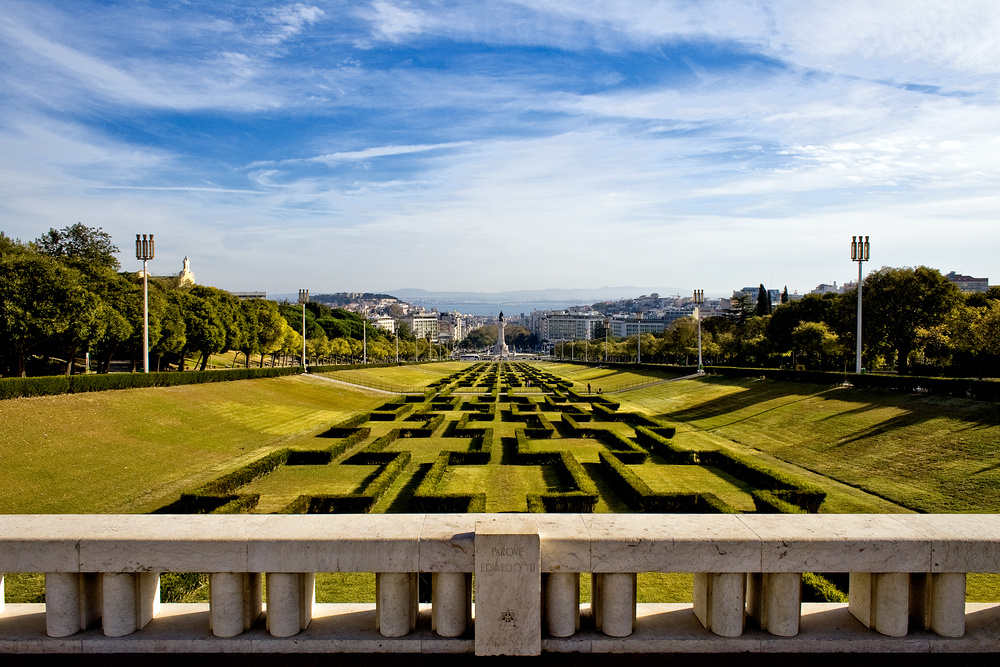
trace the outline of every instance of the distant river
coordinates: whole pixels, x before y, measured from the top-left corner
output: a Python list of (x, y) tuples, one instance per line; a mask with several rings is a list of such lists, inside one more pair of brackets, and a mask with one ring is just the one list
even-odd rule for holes
[(472, 302), (454, 302), (430, 300), (411, 300), (410, 303), (421, 306), (428, 310), (436, 309), (440, 312), (451, 312), (457, 310), (460, 314), (482, 316), (496, 316), (501, 311), (505, 312), (505, 316), (528, 315), (534, 310), (560, 310), (573, 306), (586, 305), (581, 303), (560, 301), (526, 302), (496, 302), (492, 303)]

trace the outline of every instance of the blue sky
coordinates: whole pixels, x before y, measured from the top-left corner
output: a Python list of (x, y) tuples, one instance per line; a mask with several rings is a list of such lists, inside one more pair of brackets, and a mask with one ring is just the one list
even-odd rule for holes
[(176, 272), (187, 254), (199, 282), (233, 290), (389, 291), (402, 287), (479, 291), (636, 285), (722, 293), (758, 283), (800, 292), (857, 275), (848, 250), (853, 233), (872, 238), (872, 268), (921, 264), (1000, 280), (996, 259), (1000, 245), (1000, 6), (993, 0), (818, 1), (730, 0), (415, 2), (228, 2), (0, 0), (0, 230), (23, 241), (79, 221), (111, 232), (129, 269), (134, 233), (156, 234), (155, 273)]

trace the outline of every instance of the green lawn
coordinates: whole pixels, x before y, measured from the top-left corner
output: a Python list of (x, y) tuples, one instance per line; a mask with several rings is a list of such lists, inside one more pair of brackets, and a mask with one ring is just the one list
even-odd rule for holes
[(920, 512), (1000, 512), (1000, 412), (995, 404), (961, 399), (887, 393), (763, 380), (733, 380), (711, 377), (697, 380), (683, 381), (620, 395), (624, 406), (681, 422), (699, 435), (754, 449)]
[(720, 470), (708, 466), (686, 465), (635, 465), (629, 466), (654, 492), (666, 494), (691, 494), (711, 493), (742, 512), (755, 512), (755, 506), (749, 491), (753, 488), (748, 484)]
[[(277, 447), (323, 448), (331, 441), (315, 436), (350, 416), (379, 407), (391, 397), (313, 378), (296, 377), (0, 401), (0, 513), (149, 512)], [(673, 443), (681, 447), (731, 449), (822, 485), (828, 493), (821, 512), (1000, 512), (1000, 416), (996, 404), (749, 379), (734, 380), (710, 376), (653, 385), (607, 395), (626, 411), (641, 412), (678, 427)], [(514, 452), (514, 434), (525, 422), (501, 419), (499, 412), (492, 421), (470, 423), (494, 429), (494, 459), (489, 465), (455, 465), (445, 473), (443, 490), (458, 493), (487, 492), (487, 511), (526, 511), (526, 494), (560, 489), (557, 473), (549, 466), (502, 465)], [(349, 493), (376, 469), (372, 466), (284, 466), (240, 490), (262, 494), (258, 511), (279, 511), (300, 494)], [(652, 456), (649, 464), (631, 466), (656, 492), (713, 492), (728, 503), (751, 512), (747, 484), (709, 467), (668, 465)], [(443, 429), (432, 438), (400, 438), (388, 448), (413, 452), (411, 463), (376, 507), (376, 511), (407, 511), (408, 494), (441, 450), (467, 450), (469, 439), (440, 437)], [(604, 478), (596, 455), (605, 448), (596, 439), (560, 438), (530, 440), (531, 451), (569, 451), (581, 462), (601, 493), (597, 512), (629, 511)], [(449, 363), (333, 372), (391, 386), (424, 386), (471, 364)], [(537, 366), (584, 386), (618, 387), (670, 376), (545, 362)], [(374, 593), (368, 575), (322, 575), (318, 581), (318, 600), (367, 599)], [(690, 600), (690, 575), (640, 575), (639, 600)], [(996, 576), (971, 575), (967, 594), (970, 600), (1000, 600)], [(38, 581), (30, 575), (8, 575), (8, 601), (37, 596)], [(609, 428), (628, 438), (634, 433), (627, 424), (590, 421), (588, 428)], [(398, 422), (370, 422), (371, 440), (402, 425)], [(194, 600), (205, 592), (197, 585), (185, 594)], [(447, 410), (447, 420), (459, 420), (462, 410)], [(557, 427), (563, 414), (545, 412)]]
[(301, 495), (325, 495), (350, 494), (359, 488), (365, 480), (380, 468), (375, 465), (288, 465), (280, 467), (271, 474), (258, 478), (250, 484), (240, 488), (240, 493), (260, 493), (260, 500), (254, 513), (280, 513), (287, 506)]
[(293, 377), (79, 394), (0, 401), (0, 509), (0, 513), (82, 513), (149, 512), (177, 499), (179, 495), (229, 471), (275, 447), (296, 444), (361, 410), (369, 410), (384, 400), (313, 378)]

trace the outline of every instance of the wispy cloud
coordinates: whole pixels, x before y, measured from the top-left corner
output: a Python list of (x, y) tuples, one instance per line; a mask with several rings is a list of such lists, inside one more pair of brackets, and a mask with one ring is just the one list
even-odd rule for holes
[[(82, 220), (127, 237), (138, 225), (160, 234), (164, 251), (192, 255), (200, 279), (225, 287), (293, 291), (306, 275), (330, 290), (454, 286), (457, 274), (469, 289), (582, 285), (613, 282), (673, 285), (694, 281), (712, 292), (759, 282), (776, 245), (796, 238), (799, 253), (785, 253), (773, 279), (800, 291), (844, 276), (841, 236), (862, 226), (880, 242), (879, 262), (926, 263), (989, 276), (1000, 232), (994, 223), (1000, 170), (1000, 130), (996, 82), (1000, 59), (1000, 15), (990, 1), (801, 3), (790, 0), (620, 0), (512, 0), (487, 4), (385, 0), (353, 5), (325, 2), (188, 3), (177, 5), (9, 0), (0, 21), (3, 97), (0, 101), (0, 213), (9, 234), (32, 239), (48, 228)], [(962, 236), (920, 247), (919, 239), (958, 219), (977, 236), (960, 252)]]

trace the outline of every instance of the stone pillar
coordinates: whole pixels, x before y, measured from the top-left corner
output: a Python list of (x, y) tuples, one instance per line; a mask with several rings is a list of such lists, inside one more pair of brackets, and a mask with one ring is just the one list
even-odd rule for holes
[(143, 572), (136, 575), (137, 615), (136, 621), (137, 629), (143, 629), (160, 611), (160, 573)]
[(459, 637), (465, 632), (470, 614), (471, 590), (469, 586), (471, 582), (471, 574), (459, 572), (455, 573), (441, 572), (432, 574), (432, 629), (439, 635), (445, 637)]
[(124, 636), (136, 632), (138, 611), (137, 606), (137, 575), (133, 573), (104, 573), (102, 579), (102, 593), (103, 597), (102, 614), (103, 628), (105, 636), (112, 637)]
[(315, 595), (315, 573), (267, 573), (267, 629), (273, 637), (290, 637), (307, 628), (312, 618)]
[(636, 607), (636, 585), (637, 575), (633, 573), (596, 573), (592, 579), (592, 601), (591, 606), (596, 628), (608, 636), (619, 637), (629, 636), (634, 631)]
[(927, 626), (936, 634), (947, 637), (962, 637), (965, 633), (965, 615), (966, 573), (938, 573), (930, 575), (929, 588), (929, 607), (928, 612), (929, 620)]
[(407, 635), (414, 626), (415, 617), (413, 609), (416, 596), (416, 578), (413, 573), (376, 573), (376, 598), (377, 602), (376, 623), (381, 634), (387, 637), (399, 637)]
[(907, 635), (909, 618), (909, 573), (857, 573), (851, 572), (849, 583), (849, 611), (864, 625), (884, 635), (900, 637)]
[(500, 515), (476, 522), (475, 563), (476, 612), (475, 617), (475, 655), (541, 655), (541, 611), (540, 540), (536, 521), (528, 516)]
[(220, 637), (232, 637), (241, 634), (244, 630), (249, 629), (262, 612), (262, 576), (258, 573), (209, 573), (210, 597), (210, 627), (214, 635)]
[(579, 628), (579, 573), (553, 573), (543, 574), (543, 581), (545, 600), (545, 614), (547, 631), (549, 635), (556, 637), (571, 637)]
[(81, 611), (82, 605), (81, 595), (82, 595), (80, 575), (76, 573), (45, 573), (45, 596), (46, 632), (49, 637), (65, 637), (74, 634), (82, 629)]
[(744, 573), (694, 573), (694, 613), (705, 628), (717, 635), (727, 637), (739, 637), (743, 632), (745, 616), (745, 596), (746, 582)]
[(801, 573), (750, 573), (747, 582), (747, 610), (749, 615), (756, 620), (760, 627), (774, 635), (791, 637), (798, 634), (801, 611)]

